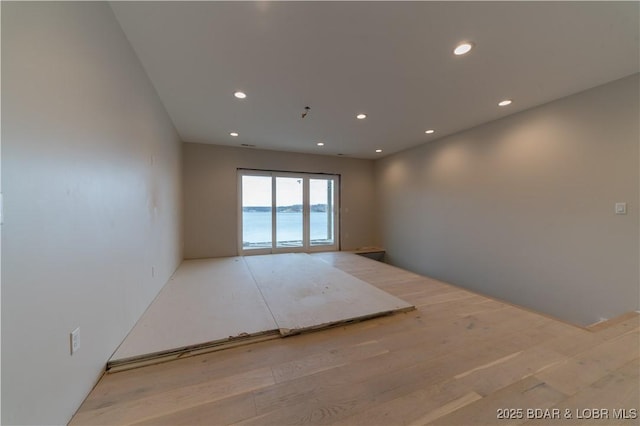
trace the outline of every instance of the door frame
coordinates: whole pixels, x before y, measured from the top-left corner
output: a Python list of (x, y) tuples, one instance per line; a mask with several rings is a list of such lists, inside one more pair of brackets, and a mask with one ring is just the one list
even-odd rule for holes
[[(237, 168), (237, 190), (238, 198), (237, 209), (238, 255), (254, 255), (280, 253), (305, 252), (336, 251), (340, 250), (340, 198), (341, 176), (337, 174), (281, 171)], [(271, 248), (244, 249), (243, 240), (242, 176), (258, 176), (271, 177), (271, 219), (272, 235)], [(277, 225), (276, 177), (300, 178), (303, 182), (303, 243), (301, 247), (277, 247), (276, 229)], [(311, 245), (310, 238), (310, 179), (333, 179), (333, 210), (334, 242), (330, 245)]]

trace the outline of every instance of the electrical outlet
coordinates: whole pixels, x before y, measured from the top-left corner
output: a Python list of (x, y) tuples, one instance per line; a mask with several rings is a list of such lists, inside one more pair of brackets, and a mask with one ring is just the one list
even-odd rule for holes
[(615, 213), (619, 215), (623, 215), (627, 214), (627, 203), (625, 202), (616, 202), (615, 205)]
[(80, 328), (78, 327), (70, 333), (70, 349), (71, 355), (72, 355), (79, 350), (80, 346)]

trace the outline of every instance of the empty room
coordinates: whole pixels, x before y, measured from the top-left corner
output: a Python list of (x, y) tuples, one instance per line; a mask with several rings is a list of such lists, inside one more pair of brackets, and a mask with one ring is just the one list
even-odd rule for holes
[(279, 425), (300, 424), (385, 425), (638, 425), (640, 412), (640, 2), (487, 2), (249, 1), (41, 2), (1, 1), (1, 10), (1, 360), (1, 424), (6, 425)]

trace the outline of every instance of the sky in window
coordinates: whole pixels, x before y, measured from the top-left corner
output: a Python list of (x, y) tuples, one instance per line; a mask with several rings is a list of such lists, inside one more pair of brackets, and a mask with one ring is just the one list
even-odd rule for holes
[[(248, 207), (271, 206), (271, 189), (272, 185), (270, 176), (246, 176), (242, 176), (243, 206)], [(303, 183), (301, 178), (285, 178), (279, 177), (277, 180), (277, 205), (284, 206), (302, 204), (302, 187)], [(327, 181), (320, 179), (310, 179), (310, 204), (327, 204)]]

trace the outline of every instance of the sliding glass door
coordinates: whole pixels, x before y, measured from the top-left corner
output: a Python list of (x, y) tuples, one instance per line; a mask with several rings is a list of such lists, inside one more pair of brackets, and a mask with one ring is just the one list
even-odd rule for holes
[(335, 230), (334, 199), (336, 198), (335, 179), (319, 178), (309, 178), (309, 194), (310, 198), (309, 203), (309, 244), (315, 247), (335, 245)]
[(241, 205), (242, 216), (241, 221), (243, 233), (242, 235), (243, 249), (271, 249), (274, 240), (272, 226), (273, 209), (271, 204), (273, 199), (272, 194), (272, 179), (270, 176), (250, 175), (241, 176), (241, 193), (242, 207)]
[(338, 205), (338, 175), (303, 174), (238, 170), (240, 208), (239, 235), (241, 254), (258, 254), (303, 251), (303, 252), (338, 250)]
[(292, 249), (304, 247), (304, 220), (303, 179), (296, 177), (289, 177), (275, 176), (275, 219), (276, 248)]

